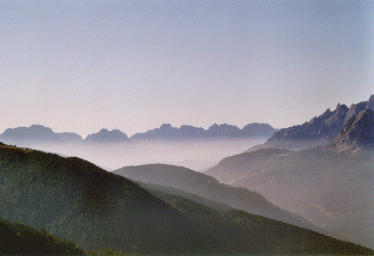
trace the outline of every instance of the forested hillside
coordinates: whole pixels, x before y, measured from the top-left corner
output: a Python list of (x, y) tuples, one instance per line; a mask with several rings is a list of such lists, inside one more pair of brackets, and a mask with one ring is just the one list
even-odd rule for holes
[(360, 246), (338, 240), (298, 227), (235, 210), (220, 211), (205, 207), (181, 197), (176, 204), (157, 198), (136, 184), (122, 177), (105, 171), (86, 161), (76, 158), (65, 158), (54, 155), (0, 144), (0, 215), (3, 219), (20, 222), (69, 240), (86, 250), (100, 250), (107, 248), (132, 253), (155, 254), (246, 254), (250, 253), (265, 254), (269, 253), (326, 254), (374, 254), (373, 251)]
[(26, 225), (17, 222), (13, 223), (9, 221), (5, 221), (0, 218), (0, 255), (25, 255), (23, 254), (32, 255), (56, 255), (61, 254), (80, 255), (85, 254), (83, 250), (79, 248), (73, 243), (49, 234), (43, 229), (39, 231)]

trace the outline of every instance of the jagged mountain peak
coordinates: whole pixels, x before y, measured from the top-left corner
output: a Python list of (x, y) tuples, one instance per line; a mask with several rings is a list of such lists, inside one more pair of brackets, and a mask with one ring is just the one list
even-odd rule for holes
[(52, 129), (48, 127), (43, 126), (43, 125), (38, 124), (34, 124), (30, 126), (29, 129), (40, 129), (51, 130), (52, 132)]
[(172, 125), (169, 123), (165, 123), (161, 125), (159, 129), (162, 130), (168, 130), (173, 129)]
[(336, 111), (344, 111), (348, 110), (348, 107), (344, 104), (342, 104), (338, 103), (336, 109)]
[(367, 104), (367, 108), (372, 109), (370, 110), (374, 110), (374, 95), (371, 95), (369, 99)]
[(102, 133), (108, 133), (109, 132), (108, 129), (102, 128), (104, 129), (102, 129), (98, 132), (99, 134)]
[(211, 128), (219, 128), (217, 127), (224, 128), (232, 128), (236, 127), (237, 129), (237, 126), (230, 125), (226, 123), (222, 124), (218, 124), (216, 123), (212, 125), (208, 128), (210, 129)]
[(94, 133), (87, 136), (85, 140), (85, 141), (90, 142), (119, 142), (128, 140), (128, 138), (126, 134), (117, 129), (110, 131), (109, 130), (104, 128), (105, 129), (101, 129), (98, 133)]
[(233, 138), (241, 138), (256, 137), (269, 136), (278, 130), (267, 124), (252, 123), (247, 125), (242, 129), (238, 128), (237, 126), (226, 124), (219, 124), (215, 123), (206, 130), (200, 127), (196, 127), (189, 125), (182, 125), (180, 128), (174, 127), (170, 124), (163, 124), (158, 128), (153, 129), (148, 131), (144, 133), (137, 133), (130, 138), (133, 140), (151, 140), (158, 139), (167, 140), (192, 139), (196, 139)]
[(347, 122), (343, 128), (338, 136), (331, 142), (328, 145), (329, 148), (332, 148), (340, 151), (348, 149), (354, 150), (359, 148), (372, 149), (374, 148), (374, 112), (370, 108), (360, 111), (358, 115), (353, 115)]
[(140, 140), (174, 140), (197, 139), (233, 138), (244, 138), (267, 137), (278, 131), (268, 124), (260, 123), (252, 123), (247, 125), (242, 129), (232, 125), (226, 124), (215, 124), (211, 126), (206, 130), (200, 127), (196, 127), (189, 125), (183, 125), (179, 128), (175, 127), (168, 123), (164, 123), (158, 128), (142, 133), (137, 133), (130, 138), (124, 133), (118, 129), (110, 130), (104, 128), (95, 133), (90, 134), (84, 139), (79, 135), (75, 133), (55, 133), (51, 128), (40, 125), (33, 125), (29, 127), (19, 127), (6, 129), (3, 134), (0, 134), (0, 141), (10, 144), (16, 144), (20, 146), (28, 146), (39, 142), (46, 143), (52, 143), (61, 142), (65, 143), (100, 142), (120, 142)]
[[(267, 147), (286, 148), (296, 150), (304, 149), (319, 146), (325, 145), (330, 141), (337, 137), (344, 126), (352, 116), (357, 116), (362, 111), (368, 109), (374, 110), (374, 95), (371, 95), (368, 101), (360, 102), (356, 104), (352, 104), (349, 108), (344, 104), (338, 103), (334, 111), (327, 109), (322, 115), (312, 118), (309, 122), (305, 122), (304, 124), (282, 129), (271, 136), (264, 145), (255, 146), (256, 148)], [(247, 150), (251, 151), (252, 149)]]
[(320, 117), (320, 118), (325, 119), (329, 118), (333, 113), (330, 109), (329, 107)]

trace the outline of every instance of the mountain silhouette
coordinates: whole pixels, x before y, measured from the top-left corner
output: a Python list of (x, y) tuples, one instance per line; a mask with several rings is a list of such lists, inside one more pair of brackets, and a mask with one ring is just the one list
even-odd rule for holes
[(4, 131), (4, 133), (0, 135), (0, 141), (5, 142), (3, 143), (22, 145), (20, 146), (41, 143), (51, 143), (74, 142), (78, 142), (82, 140), (81, 136), (75, 133), (56, 133), (50, 128), (46, 127), (42, 125), (31, 125), (30, 127), (26, 127), (10, 128)]
[(126, 134), (117, 129), (110, 131), (109, 131), (106, 129), (101, 129), (98, 133), (94, 133), (87, 136), (85, 140), (85, 142), (105, 143), (109, 142), (113, 143), (114, 142), (123, 142), (128, 140), (128, 138)]
[(142, 133), (137, 133), (129, 138), (125, 133), (117, 129), (110, 131), (105, 128), (96, 133), (92, 133), (84, 139), (79, 135), (75, 133), (56, 133), (50, 128), (40, 125), (32, 125), (28, 127), (7, 128), (0, 136), (0, 141), (7, 144), (15, 144), (19, 146), (32, 146), (36, 144), (74, 143), (77, 144), (84, 142), (97, 143), (108, 143), (147, 140), (180, 140), (234, 138), (245, 138), (268, 137), (278, 130), (267, 124), (252, 123), (247, 125), (242, 129), (235, 126), (224, 124), (219, 125), (217, 124), (212, 125), (208, 130), (188, 125), (183, 125), (179, 128), (173, 127), (169, 124), (163, 124), (158, 128)]
[(263, 148), (285, 148), (293, 150), (298, 150), (310, 148), (327, 144), (328, 143), (340, 134), (340, 132), (344, 126), (353, 116), (357, 116), (360, 112), (367, 109), (374, 110), (374, 95), (371, 95), (368, 101), (364, 101), (356, 104), (352, 104), (349, 108), (343, 104), (337, 104), (336, 109), (332, 112), (329, 108), (322, 114), (311, 119), (310, 121), (303, 124), (281, 129), (273, 134), (263, 145), (258, 145), (248, 150), (251, 151)]
[(148, 131), (144, 133), (137, 133), (130, 138), (133, 140), (153, 140), (158, 139), (169, 140), (192, 139), (208, 139), (231, 138), (242, 138), (265, 137), (271, 136), (274, 132), (279, 131), (268, 124), (261, 123), (252, 123), (245, 126), (241, 129), (236, 126), (225, 124), (214, 124), (208, 128), (208, 130), (203, 129), (188, 125), (183, 125), (179, 128), (173, 127), (169, 124), (163, 124), (158, 128)]

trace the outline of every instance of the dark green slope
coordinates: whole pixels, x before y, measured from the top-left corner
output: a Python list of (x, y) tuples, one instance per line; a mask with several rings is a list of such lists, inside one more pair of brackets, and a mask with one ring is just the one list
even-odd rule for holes
[(209, 244), (217, 243), (213, 238), (204, 240), (203, 236), (208, 237), (198, 225), (188, 220), (185, 216), (162, 201), (156, 198), (136, 184), (122, 177), (107, 172), (90, 163), (77, 158), (63, 158), (56, 155), (4, 146), (0, 146), (0, 216), (11, 221), (18, 221), (39, 229), (43, 228), (50, 233), (77, 243), (81, 247), (91, 250), (109, 247), (129, 252), (160, 253), (193, 253), (197, 251), (207, 252), (211, 249)]
[(39, 231), (26, 225), (19, 223), (14, 223), (7, 221), (5, 221), (0, 218), (0, 255), (59, 255), (63, 254), (76, 255), (83, 255), (84, 251), (76, 246), (74, 243), (58, 238), (47, 233), (43, 230)]
[(355, 245), (330, 238), (305, 229), (239, 211), (218, 211), (182, 198), (176, 203), (166, 202), (157, 198), (136, 184), (120, 176), (106, 172), (86, 161), (76, 158), (65, 158), (50, 154), (0, 145), (0, 217), (24, 223), (38, 229), (43, 228), (48, 232), (74, 242), (84, 249), (101, 249), (106, 248), (146, 254), (242, 254), (255, 253), (287, 253), (374, 254), (371, 250)]

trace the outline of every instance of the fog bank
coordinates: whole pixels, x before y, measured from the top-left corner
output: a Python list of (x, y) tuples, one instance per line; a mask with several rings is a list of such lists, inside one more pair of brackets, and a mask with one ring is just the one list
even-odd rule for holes
[(267, 138), (257, 138), (255, 139), (230, 139), (208, 140), (163, 141), (144, 141), (121, 143), (108, 143), (104, 144), (100, 143), (84, 144), (57, 144), (53, 145), (49, 144), (36, 144), (31, 146), (32, 148), (49, 152), (52, 152), (66, 156), (75, 156), (89, 161), (110, 171), (124, 166), (157, 163), (163, 163), (183, 166), (198, 171), (202, 171), (216, 164), (225, 157), (240, 153), (255, 145), (260, 144), (265, 142)]

